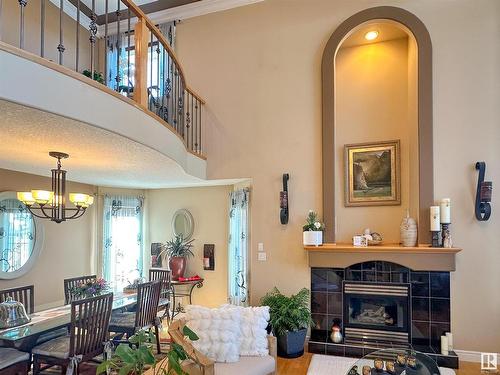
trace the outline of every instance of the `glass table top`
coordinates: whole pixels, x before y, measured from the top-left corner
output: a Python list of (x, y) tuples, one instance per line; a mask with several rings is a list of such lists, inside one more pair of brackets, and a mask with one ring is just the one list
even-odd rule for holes
[[(37, 312), (30, 315), (32, 321), (22, 326), (0, 330), (0, 341), (4, 341), (13, 342), (30, 338), (68, 325), (71, 320), (71, 304), (46, 310)], [(137, 301), (137, 294), (118, 294), (114, 296), (113, 305), (113, 310), (119, 310), (134, 305)]]
[(408, 349), (382, 349), (371, 353), (360, 359), (352, 366), (346, 375), (440, 375), (439, 369), (436, 363), (430, 357), (423, 353)]

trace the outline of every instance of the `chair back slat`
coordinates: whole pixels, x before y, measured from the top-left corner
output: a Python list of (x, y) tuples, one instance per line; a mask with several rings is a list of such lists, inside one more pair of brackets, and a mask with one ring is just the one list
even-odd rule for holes
[(171, 272), (170, 270), (160, 269), (150, 269), (149, 272), (149, 281), (161, 280), (162, 285), (161, 287), (161, 291), (160, 298), (170, 299), (171, 287)]
[(146, 327), (150, 327), (154, 324), (157, 314), (157, 312), (162, 285), (161, 280), (156, 280), (140, 284), (139, 283), (138, 289), (137, 306), (135, 328), (140, 329)]
[(34, 313), (34, 285), (26, 286), (8, 289), (0, 290), (0, 303), (5, 301), (9, 296), (14, 300), (22, 303), (25, 307), (27, 313), (30, 314)]
[(70, 350), (70, 357), (77, 355), (82, 355), (83, 360), (92, 358), (102, 353), (104, 349), (104, 344), (109, 338), (108, 328), (112, 310), (113, 297), (113, 293), (109, 293), (101, 296), (78, 300), (71, 302)]
[(64, 279), (64, 286), (65, 304), (70, 304), (70, 303), (78, 298), (72, 291), (73, 288), (78, 286), (83, 283), (86, 283), (92, 281), (96, 281), (98, 276), (94, 275), (86, 275), (88, 276), (83, 276), (72, 278)]

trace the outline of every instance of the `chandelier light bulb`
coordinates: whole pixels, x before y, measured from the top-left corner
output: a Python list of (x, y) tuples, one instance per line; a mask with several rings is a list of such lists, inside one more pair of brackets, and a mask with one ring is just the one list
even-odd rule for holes
[(52, 201), (54, 196), (54, 192), (50, 191), (40, 190), (32, 190), (31, 193), (33, 197), (37, 204), (44, 205)]

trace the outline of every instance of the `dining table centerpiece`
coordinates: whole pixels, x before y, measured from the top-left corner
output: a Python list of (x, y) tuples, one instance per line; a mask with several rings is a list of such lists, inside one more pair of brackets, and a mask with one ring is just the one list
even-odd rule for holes
[(110, 290), (110, 286), (106, 280), (102, 278), (98, 278), (98, 279), (86, 281), (81, 283), (74, 287), (70, 289), (71, 294), (78, 298), (88, 298), (98, 296), (108, 292)]

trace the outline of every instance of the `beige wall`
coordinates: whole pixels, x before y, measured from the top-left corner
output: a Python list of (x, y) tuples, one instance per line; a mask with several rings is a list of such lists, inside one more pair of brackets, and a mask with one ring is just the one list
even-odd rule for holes
[[(173, 237), (172, 224), (172, 218), (177, 209), (188, 209), (194, 217), (194, 257), (188, 260), (187, 275), (191, 276), (197, 274), (205, 279), (203, 288), (193, 290), (193, 303), (211, 307), (215, 307), (227, 302), (227, 256), (228, 222), (229, 193), (233, 188), (226, 186), (193, 188), (148, 190), (146, 199), (148, 210), (149, 242), (146, 247), (149, 254), (150, 244), (156, 242), (164, 243)], [(203, 271), (203, 244), (215, 244), (215, 271)]]
[[(93, 246), (92, 230), (94, 223), (94, 210), (92, 206), (83, 217), (57, 224), (48, 220), (36, 219), (36, 226), (40, 225), (45, 234), (44, 242), (39, 257), (29, 272), (22, 277), (10, 280), (0, 280), (0, 289), (34, 284), (35, 289), (35, 303), (36, 309), (60, 305), (64, 302), (63, 279), (89, 274), (91, 270), (90, 257)], [(0, 169), (0, 191), (24, 191), (38, 188), (48, 190), (51, 182), (49, 178), (7, 170)], [(67, 187), (68, 192), (94, 193), (95, 188), (90, 185), (68, 182)]]
[[(14, 46), (19, 47), (20, 18), (20, 13), (18, 1), (14, 0), (4, 0), (0, 13), (0, 40)], [(25, 42), (24, 49), (37, 55), (40, 55), (40, 45), (41, 11), (40, 0), (29, 0), (25, 8)], [(57, 48), (59, 44), (59, 8), (54, 5), (50, 1), (46, 0), (45, 3), (45, 55), (44, 57), (55, 62), (59, 62), (59, 54)], [(63, 55), (63, 65), (71, 69), (75, 69), (76, 61), (76, 21), (64, 13), (63, 20), (63, 44), (65, 48)], [(79, 72), (90, 68), (90, 54), (89, 31), (80, 25), (79, 54)]]
[[(457, 270), (452, 276), (452, 324), (457, 349), (500, 352), (500, 271), (500, 244), (498, 215), (494, 212), (489, 222), (479, 223), (473, 215), (476, 174), (473, 163), (485, 159), (488, 163), (487, 177), (494, 181), (499, 179), (500, 119), (500, 24), (500, 2), (493, 0), (414, 1), (400, 0), (317, 0), (313, 2), (304, 0), (269, 0), (257, 4), (183, 21), (177, 28), (177, 48), (190, 83), (208, 102), (206, 119), (211, 122), (210, 129), (205, 131), (209, 178), (252, 177), (252, 281), (253, 303), (275, 285), (287, 292), (295, 292), (302, 287), (311, 285), (306, 253), (301, 246), (301, 227), (308, 209), (321, 210), (321, 56), (328, 38), (343, 20), (362, 9), (379, 5), (395, 5), (409, 10), (422, 20), (429, 30), (433, 45), (434, 93), (434, 156), (435, 198), (451, 197), (453, 204), (452, 230), (455, 244), (464, 248), (457, 258)], [(290, 223), (285, 226), (280, 225), (278, 195), (281, 188), (281, 174), (290, 172)], [(268, 262), (256, 261), (257, 245), (262, 241), (268, 254)]]
[[(339, 49), (335, 60), (336, 78), (336, 126), (335, 130), (336, 144), (336, 181), (340, 181), (335, 187), (337, 226), (336, 242), (351, 242), (353, 234), (362, 234), (364, 227), (381, 234), (387, 243), (399, 243), (400, 239), (399, 225), (408, 208), (413, 218), (418, 218), (418, 206), (410, 206), (416, 200), (410, 198), (411, 194), (418, 195), (418, 189), (411, 189), (410, 180), (411, 159), (416, 157), (418, 166), (418, 156), (409, 154), (411, 148), (418, 148), (418, 138), (410, 138), (418, 124), (408, 121), (409, 109), (408, 54), (409, 56), (408, 38), (394, 40)], [(357, 207), (344, 207), (345, 184), (344, 177), (345, 165), (344, 144), (385, 141), (400, 140), (401, 156), (400, 182), (401, 204), (393, 206)]]

